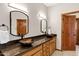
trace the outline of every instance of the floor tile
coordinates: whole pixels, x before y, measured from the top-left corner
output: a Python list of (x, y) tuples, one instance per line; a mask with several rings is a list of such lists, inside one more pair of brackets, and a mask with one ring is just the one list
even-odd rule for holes
[(79, 56), (79, 46), (77, 44), (76, 49), (76, 51), (60, 51), (56, 50), (51, 56)]

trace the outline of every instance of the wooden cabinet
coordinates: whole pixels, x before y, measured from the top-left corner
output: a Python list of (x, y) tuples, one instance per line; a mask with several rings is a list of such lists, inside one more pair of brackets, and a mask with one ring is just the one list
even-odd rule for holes
[(23, 53), (22, 56), (48, 56), (52, 54), (55, 50), (56, 46), (56, 37), (51, 37), (53, 38), (48, 38), (49, 40), (43, 43), (37, 47), (36, 47), (33, 49), (32, 49), (29, 51)]
[(54, 38), (50, 40), (50, 55), (55, 51), (56, 47), (56, 43), (55, 39), (57, 38)]
[(54, 38), (49, 38), (50, 40), (44, 43), (43, 46), (43, 56), (48, 56), (52, 54), (52, 52), (53, 54), (56, 48), (56, 37), (52, 37)]
[(50, 48), (49, 44), (50, 46), (49, 41), (48, 41), (44, 43), (43, 46), (43, 56), (48, 56), (50, 52)]
[(42, 56), (42, 50), (39, 51), (32, 56)]
[(21, 55), (26, 56), (32, 56), (38, 52), (38, 51), (42, 50), (42, 45), (39, 46), (27, 52), (25, 52)]

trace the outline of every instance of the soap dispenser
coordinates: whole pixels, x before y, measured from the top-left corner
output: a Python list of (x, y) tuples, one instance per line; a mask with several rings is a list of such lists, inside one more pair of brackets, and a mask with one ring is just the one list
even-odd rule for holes
[(52, 34), (51, 27), (48, 27), (48, 35), (51, 35)]

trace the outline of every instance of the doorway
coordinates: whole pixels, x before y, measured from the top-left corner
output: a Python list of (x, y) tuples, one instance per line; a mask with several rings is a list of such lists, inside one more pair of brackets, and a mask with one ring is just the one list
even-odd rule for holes
[(71, 50), (75, 51), (76, 49), (76, 45), (79, 45), (79, 18), (76, 17), (76, 13), (79, 13), (79, 11), (74, 11), (76, 12), (71, 12), (63, 14), (62, 17), (62, 32), (61, 30), (62, 34), (61, 32), (62, 36), (61, 34), (62, 41), (61, 45), (62, 45), (61, 49), (64, 50), (73, 51)]
[(62, 23), (62, 50), (75, 50), (76, 38), (75, 23), (76, 21), (76, 16), (74, 15), (63, 15), (62, 18), (63, 16)]

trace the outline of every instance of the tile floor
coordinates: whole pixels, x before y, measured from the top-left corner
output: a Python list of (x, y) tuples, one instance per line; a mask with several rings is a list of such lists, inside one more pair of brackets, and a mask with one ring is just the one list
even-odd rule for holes
[(76, 46), (76, 51), (57, 51), (57, 50), (51, 55), (54, 56), (79, 56), (79, 46)]

